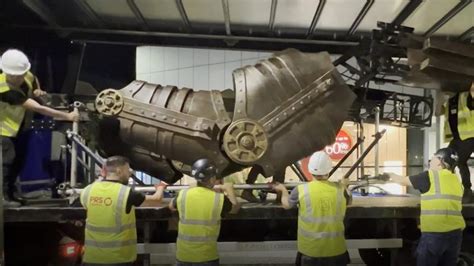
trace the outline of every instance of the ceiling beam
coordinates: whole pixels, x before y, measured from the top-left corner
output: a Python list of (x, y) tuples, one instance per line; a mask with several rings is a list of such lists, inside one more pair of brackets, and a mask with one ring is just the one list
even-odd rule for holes
[(183, 24), (185, 28), (185, 31), (189, 33), (192, 31), (192, 28), (185, 10), (182, 0), (175, 0), (176, 5), (180, 14), (182, 21)]
[(462, 0), (439, 20), (428, 30), (425, 32), (424, 37), (429, 37), (437, 31), (455, 16), (471, 3), (472, 3), (472, 0)]
[(402, 25), (405, 20), (418, 8), (423, 1), (424, 0), (411, 0), (397, 16), (392, 22), (392, 24), (397, 25)]
[(359, 26), (362, 21), (369, 11), (373, 5), (375, 1), (376, 0), (367, 0), (365, 4), (359, 13), (357, 17), (351, 26), (347, 33), (348, 36), (353, 35)]
[(462, 41), (466, 41), (473, 38), (474, 36), (474, 26), (470, 28), (463, 33), (458, 37), (458, 40)]
[(326, 0), (320, 0), (317, 8), (314, 15), (310, 26), (306, 34), (306, 38), (309, 39), (313, 37), (314, 33), (316, 27), (323, 10), (324, 7), (326, 3)]
[(278, 0), (272, 0), (271, 5), (271, 10), (270, 14), (269, 21), (268, 29), (271, 34), (273, 34), (274, 30), (274, 25), (275, 21), (276, 13), (278, 2)]
[(105, 26), (105, 24), (96, 13), (90, 6), (87, 2), (86, 0), (74, 0), (88, 17), (93, 24), (99, 28), (104, 28)]
[(228, 0), (222, 0), (222, 5), (223, 9), (224, 19), (225, 25), (226, 35), (232, 35), (231, 31), (230, 20), (230, 13), (229, 4)]
[(46, 7), (43, 2), (36, 0), (23, 0), (23, 4), (35, 13), (50, 26), (53, 27), (59, 27), (59, 25), (57, 21), (52, 13), (49, 8)]
[(150, 29), (146, 20), (141, 12), (137, 6), (134, 0), (127, 0), (127, 3), (130, 9), (133, 13), (137, 21), (141, 26), (144, 31), (149, 31)]

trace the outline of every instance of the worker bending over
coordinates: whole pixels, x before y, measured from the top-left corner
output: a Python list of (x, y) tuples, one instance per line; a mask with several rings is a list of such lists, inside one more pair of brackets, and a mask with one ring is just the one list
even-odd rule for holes
[(294, 208), (298, 206), (299, 211), (298, 220), (298, 227), (297, 244), (298, 252), (296, 265), (347, 265), (349, 261), (344, 234), (344, 220), (346, 209), (346, 205), (350, 204), (351, 198), (347, 190), (346, 182), (336, 183), (328, 181), (329, 173), (332, 168), (332, 163), (328, 155), (324, 151), (320, 151), (313, 154), (310, 158), (308, 166), (308, 170), (314, 177), (313, 181), (300, 185), (293, 189), (290, 195), (284, 185), (280, 184), (274, 186), (275, 191), (282, 193), (281, 201), (283, 208), (288, 209)]
[(226, 183), (220, 186), (223, 193), (216, 192), (213, 188), (216, 182), (217, 174), (217, 167), (207, 159), (200, 159), (193, 164), (191, 174), (197, 181), (197, 186), (180, 191), (177, 197), (170, 202), (169, 208), (174, 211), (177, 210), (179, 214), (179, 219), (176, 257), (178, 266), (183, 265), (219, 265), (219, 258), (217, 248), (217, 241), (220, 231), (220, 224), (221, 218), (228, 213), (237, 213), (239, 206), (231, 183)]
[(458, 177), (454, 172), (457, 158), (455, 151), (449, 148), (443, 148), (436, 152), (430, 161), (429, 170), (413, 176), (408, 177), (404, 177), (391, 173), (385, 174), (381, 179), (398, 183), (407, 186), (412, 186), (421, 192), (421, 204), (420, 227), (422, 234), (416, 252), (418, 266), (456, 265), (462, 242), (462, 231), (465, 227), (465, 222), (461, 213), (463, 189)]
[(443, 102), (438, 97), (438, 102), (437, 115), (444, 114), (445, 118), (444, 134), (445, 138), (445, 142), (449, 142), (449, 147), (456, 151), (458, 158), (457, 166), (458, 166), (462, 180), (463, 188), (464, 186), (463, 201), (468, 204), (472, 199), (472, 188), (470, 171), (467, 163), (472, 153), (474, 153), (474, 81), (471, 85), (470, 91), (461, 92), (457, 93), (447, 101), (447, 104), (440, 106)]
[(44, 95), (46, 92), (41, 89), (37, 78), (29, 71), (31, 66), (27, 57), (22, 51), (11, 49), (4, 52), (0, 59), (0, 68), (2, 72), (0, 74), (0, 133), (2, 144), (2, 150), (3, 160), (2, 164), (4, 179), (4, 198), (3, 203), (5, 207), (15, 207), (20, 206), (19, 201), (15, 194), (15, 181), (23, 167), (25, 160), (26, 152), (24, 148), (26, 145), (18, 143), (17, 136), (23, 127), (25, 120), (26, 111), (31, 111), (39, 113), (43, 115), (70, 121), (74, 121), (79, 119), (79, 114), (74, 112), (68, 113), (58, 111), (40, 104), (32, 98)]
[(83, 265), (132, 265), (136, 259), (137, 255), (137, 246), (136, 220), (134, 207), (140, 206), (145, 203), (156, 205), (161, 202), (163, 195), (164, 185), (156, 185), (156, 192), (152, 195), (145, 195), (133, 190), (127, 185), (132, 172), (129, 165), (128, 159), (120, 156), (114, 156), (107, 159), (105, 163), (105, 178), (101, 181), (97, 181), (85, 188), (81, 194), (80, 200), (82, 204), (87, 211), (87, 217), (85, 231), (85, 250), (83, 258)]

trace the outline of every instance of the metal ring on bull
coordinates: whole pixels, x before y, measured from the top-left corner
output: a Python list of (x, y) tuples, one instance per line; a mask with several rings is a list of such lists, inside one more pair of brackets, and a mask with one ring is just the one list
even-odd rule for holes
[(101, 92), (100, 92), (96, 99), (95, 103), (96, 109), (99, 113), (110, 116), (117, 115), (122, 111), (124, 105), (124, 101), (123, 97), (119, 91), (112, 89), (107, 89)]
[(223, 142), (224, 150), (231, 160), (239, 164), (250, 165), (262, 157), (266, 152), (268, 145), (268, 141), (267, 136), (262, 126), (255, 121), (247, 119), (242, 119), (233, 122), (226, 131), (224, 135)]

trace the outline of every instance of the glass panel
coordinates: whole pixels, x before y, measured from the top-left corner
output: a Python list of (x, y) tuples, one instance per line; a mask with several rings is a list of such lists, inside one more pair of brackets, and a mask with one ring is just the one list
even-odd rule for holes
[(423, 2), (407, 20), (403, 24), (407, 26), (415, 28), (415, 33), (423, 34), (430, 28), (450, 10), (457, 4), (459, 3), (459, 0), (428, 0)]
[(148, 22), (160, 21), (164, 20), (171, 21), (181, 21), (181, 17), (178, 9), (174, 0), (134, 0), (137, 6), (141, 12)]
[[(224, 23), (224, 19), (222, 3), (221, 1), (211, 0), (183, 0), (183, 4), (187, 14), (188, 18), (191, 23), (217, 23), (222, 24)], [(224, 27), (224, 25), (221, 26)]]
[[(309, 28), (315, 12), (319, 3), (319, 0), (280, 0), (278, 2), (275, 19), (275, 28)], [(267, 11), (264, 12), (267, 13)]]
[(403, 9), (409, 1), (407, 0), (379, 0), (375, 1), (371, 8), (362, 21), (357, 30), (357, 31), (361, 31), (365, 32), (370, 31), (377, 28), (377, 22), (380, 21), (389, 23), (393, 21), (395, 18)]
[(470, 27), (474, 26), (474, 3), (471, 3), (454, 17), (449, 21), (434, 34), (452, 35), (458, 36), (467, 31)]
[(264, 26), (268, 25), (271, 11), (271, 0), (261, 0), (257, 1), (253, 0), (229, 0), (230, 18), (232, 24), (241, 25)]
[(351, 1), (343, 0), (328, 0), (325, 5), (320, 18), (316, 27), (317, 30), (330, 30), (347, 31), (350, 27), (356, 18), (358, 14), (364, 5), (366, 1), (364, 0), (355, 0)]

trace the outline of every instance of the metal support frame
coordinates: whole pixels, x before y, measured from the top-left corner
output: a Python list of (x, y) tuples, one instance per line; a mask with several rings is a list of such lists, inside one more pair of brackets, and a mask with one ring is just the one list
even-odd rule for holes
[(268, 30), (273, 34), (274, 29), (274, 25), (275, 21), (276, 13), (278, 2), (278, 0), (272, 0), (271, 5), (271, 10), (269, 20)]
[(463, 41), (465, 41), (469, 39), (474, 37), (474, 26), (470, 28), (463, 33), (458, 37), (458, 40)]
[[(70, 179), (70, 184), (72, 188), (76, 187), (77, 183), (77, 164), (78, 160), (77, 155), (77, 144), (74, 140), (72, 143), (71, 156), (71, 160)], [(73, 124), (72, 129), (72, 133), (77, 135), (78, 133), (78, 124), (79, 124), (76, 120)], [(79, 110), (77, 106), (75, 106), (74, 111), (75, 112), (79, 112)]]
[(471, 3), (472, 3), (472, 0), (460, 0), (460, 2), (447, 13), (439, 20), (428, 30), (425, 32), (424, 37), (428, 37), (430, 36), (438, 30), (450, 20), (460, 12)]
[(151, 30), (150, 29), (146, 20), (141, 12), (137, 6), (134, 0), (127, 0), (127, 3), (129, 7), (135, 16), (135, 17), (141, 26), (143, 30), (147, 31)]
[(314, 15), (310, 26), (306, 34), (306, 38), (309, 39), (313, 37), (314, 33), (316, 27), (323, 10), (326, 3), (326, 0), (320, 0), (320, 1)]
[(59, 27), (59, 25), (50, 10), (46, 7), (44, 5), (41, 1), (33, 0), (23, 0), (24, 5), (26, 6), (38, 15), (49, 25), (53, 27)]
[(364, 142), (365, 138), (363, 136), (362, 138), (358, 137), (358, 139), (356, 143), (344, 156), (332, 169), (329, 174), (329, 177), (331, 177), (336, 170), (347, 160), (354, 151), (358, 149), (360, 145)]
[[(4, 246), (5, 248), (4, 241), (4, 222), (5, 224), (4, 217), (4, 206), (3, 208), (4, 203), (3, 184), (3, 179), (5, 178), (3, 175), (3, 137), (0, 137), (0, 265), (4, 265)], [(0, 128), (1, 126), (3, 124), (0, 124)]]
[(293, 171), (298, 177), (300, 180), (301, 181), (307, 181), (305, 177), (303, 172), (301, 170), (297, 164), (291, 164), (290, 167)]
[(181, 17), (181, 19), (185, 28), (185, 31), (189, 33), (192, 31), (192, 28), (186, 13), (182, 0), (175, 0), (176, 5)]
[(225, 25), (226, 35), (232, 35), (231, 30), (230, 22), (230, 18), (229, 1), (227, 0), (222, 0), (223, 13), (224, 15)]
[(104, 28), (105, 24), (96, 13), (85, 0), (74, 0), (92, 22), (94, 25), (98, 25), (100, 29), (101, 28)]
[(423, 1), (424, 0), (411, 0), (397, 16), (392, 22), (392, 24), (397, 25), (401, 25), (420, 5)]
[(353, 23), (352, 24), (346, 35), (353, 35), (364, 18), (367, 14), (370, 9), (373, 5), (375, 1), (376, 0), (367, 0), (367, 1), (363, 7)]
[(376, 133), (374, 136), (375, 139), (372, 142), (367, 148), (344, 176), (344, 177), (342, 178), (347, 179), (358, 166), (365, 158), (372, 149), (378, 142), (382, 137), (385, 133), (386, 131), (385, 129), (381, 131)]

